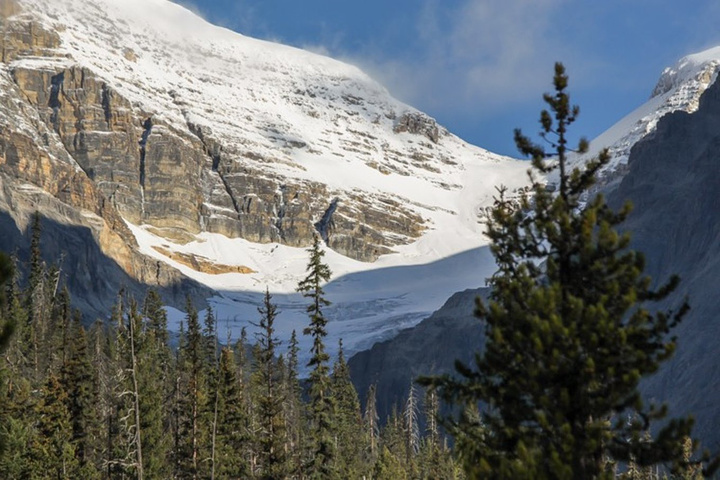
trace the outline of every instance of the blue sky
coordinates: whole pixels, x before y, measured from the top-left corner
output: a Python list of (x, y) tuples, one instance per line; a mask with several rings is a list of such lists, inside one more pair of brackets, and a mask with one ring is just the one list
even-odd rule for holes
[(176, 0), (213, 22), (244, 34), (313, 50), (359, 65), (388, 88), (394, 96), (430, 114), (451, 131), (470, 142), (499, 153), (517, 156), (512, 140), (512, 128), (521, 127), (528, 135), (537, 132), (542, 93), (550, 89), (553, 62), (564, 61), (570, 75), (571, 95), (582, 111), (574, 131), (592, 139), (647, 99), (664, 67), (672, 65), (682, 56), (720, 44), (720, 1), (700, 0), (384, 0), (345, 1), (334, 0)]

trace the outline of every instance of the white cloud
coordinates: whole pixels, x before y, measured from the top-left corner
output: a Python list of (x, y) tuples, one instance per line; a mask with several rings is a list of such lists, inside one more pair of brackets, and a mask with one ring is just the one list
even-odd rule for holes
[(418, 58), (402, 59), (363, 58), (354, 60), (382, 82), (398, 97), (422, 108), (461, 111), (480, 109), (488, 113), (510, 103), (520, 103), (539, 96), (539, 92), (547, 90), (552, 74), (552, 64), (558, 60), (570, 60), (575, 57), (571, 46), (560, 41), (561, 33), (557, 23), (568, 0), (467, 0), (452, 10), (440, 1), (427, 0), (419, 17), (416, 36), (413, 40), (424, 53)]

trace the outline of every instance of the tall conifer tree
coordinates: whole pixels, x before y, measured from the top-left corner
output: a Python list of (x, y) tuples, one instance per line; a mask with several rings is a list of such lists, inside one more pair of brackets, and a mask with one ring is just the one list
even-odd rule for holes
[(260, 425), (258, 444), (259, 444), (260, 468), (259, 478), (266, 480), (286, 478), (288, 471), (287, 457), (285, 449), (284, 393), (282, 388), (282, 378), (278, 369), (276, 351), (279, 342), (275, 334), (274, 322), (277, 315), (277, 310), (267, 289), (263, 304), (258, 310), (261, 317), (258, 326), (260, 330), (256, 335), (257, 341), (257, 346), (255, 350), (254, 391), (256, 395), (257, 413)]
[(189, 477), (194, 479), (202, 477), (205, 431), (203, 420), (203, 414), (207, 400), (206, 379), (207, 341), (203, 334), (200, 324), (197, 311), (188, 296), (186, 303), (187, 316), (186, 314), (187, 328), (186, 337), (180, 353), (181, 359), (181, 371), (183, 379), (181, 393), (181, 413), (180, 438), (181, 446), (179, 454), (182, 468), (189, 473)]
[(285, 386), (285, 398), (286, 404), (284, 409), (286, 421), (286, 448), (288, 455), (289, 472), (292, 477), (298, 477), (302, 469), (302, 445), (304, 430), (304, 405), (302, 399), (302, 390), (299, 379), (299, 362), (298, 357), (299, 349), (296, 331), (293, 329), (288, 347)]
[(311, 357), (307, 365), (311, 370), (309, 380), (310, 412), (312, 425), (311, 430), (313, 445), (312, 457), (308, 469), (309, 478), (334, 478), (335, 474), (334, 468), (335, 446), (333, 435), (333, 420), (335, 412), (335, 403), (332, 397), (328, 362), (330, 357), (325, 350), (324, 340), (327, 335), (327, 321), (322, 310), (331, 303), (324, 296), (323, 284), (331, 279), (331, 271), (323, 261), (324, 251), (320, 245), (320, 238), (316, 234), (313, 244), (308, 250), (310, 257), (307, 267), (307, 276), (299, 284), (297, 289), (306, 298), (310, 300), (307, 311), (311, 324), (304, 329), (303, 333), (312, 337)]
[(335, 435), (337, 446), (337, 459), (336, 463), (338, 472), (341, 478), (363, 478), (363, 453), (365, 449), (365, 442), (366, 438), (363, 434), (362, 418), (359, 399), (351, 380), (349, 367), (345, 359), (341, 340), (340, 339), (337, 359), (333, 367), (332, 380), (332, 395), (336, 402)]
[(96, 451), (98, 446), (97, 441), (101, 429), (97, 406), (98, 402), (97, 369), (93, 367), (88, 346), (86, 333), (81, 323), (80, 313), (76, 312), (67, 332), (70, 339), (65, 361), (62, 370), (62, 382), (67, 395), (67, 406), (70, 417), (72, 429), (72, 441), (80, 468), (86, 478), (99, 478), (99, 472), (96, 468), (98, 457)]
[(250, 474), (248, 466), (248, 457), (247, 453), (249, 441), (247, 431), (247, 419), (243, 394), (234, 350), (226, 345), (221, 351), (220, 361), (217, 433), (216, 478), (223, 479), (248, 478)]
[[(655, 291), (644, 271), (643, 255), (629, 248), (630, 237), (615, 230), (630, 213), (629, 204), (617, 212), (608, 207), (601, 195), (593, 196), (590, 191), (598, 171), (609, 161), (607, 150), (581, 168), (568, 171), (568, 129), (580, 111), (570, 103), (564, 66), (555, 64), (554, 93), (544, 95), (550, 110), (541, 112), (541, 135), (554, 149), (549, 153), (516, 130), (515, 139), (521, 152), (531, 157), (536, 172), (557, 174), (558, 190), (555, 194), (532, 175), (532, 196), (509, 197), (503, 188), (487, 218), (487, 233), (499, 269), (489, 281), (493, 291), (488, 305), (478, 299), (476, 313), (486, 324), (487, 343), (484, 355), (477, 354), (474, 368), (457, 364), (459, 376), (428, 380), (449, 400), (472, 405), (486, 401), (481, 423), (466, 416), (453, 429), (464, 440), (458, 445), (470, 478), (592, 479), (613, 477), (604, 469), (606, 455), (625, 462), (632, 457), (641, 465), (678, 461), (682, 454), (682, 439), (690, 432), (690, 420), (670, 420), (654, 440), (644, 441), (642, 437), (650, 422), (664, 416), (663, 408), (644, 409), (637, 386), (642, 377), (654, 373), (675, 350), (675, 339), (666, 336), (687, 310), (683, 304), (674, 312), (650, 312), (644, 304), (663, 299), (679, 284), (676, 276)], [(588, 143), (581, 139), (577, 151), (587, 152)]]

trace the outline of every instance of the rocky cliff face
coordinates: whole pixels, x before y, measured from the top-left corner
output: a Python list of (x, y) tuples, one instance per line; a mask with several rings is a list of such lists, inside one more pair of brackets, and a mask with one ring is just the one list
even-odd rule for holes
[(412, 329), (403, 330), (393, 339), (377, 343), (370, 349), (354, 355), (349, 361), (353, 381), (363, 401), (370, 385), (375, 385), (378, 414), (383, 423), (390, 414), (393, 408), (401, 405), (405, 402), (411, 382), (419, 376), (454, 372), (455, 361), (459, 360), (467, 365), (472, 365), (475, 352), (482, 349), (485, 342), (482, 324), (473, 314), (476, 297), (481, 296), (487, 298), (489, 291), (485, 288), (462, 291), (455, 294), (437, 311)]
[[(331, 190), (321, 183), (309, 181), (300, 182), (272, 176), (243, 162), (226, 158), (220, 145), (212, 141), (208, 130), (189, 123), (189, 132), (179, 131), (132, 105), (91, 71), (76, 65), (49, 71), (24, 63), (11, 69), (10, 74), (21, 96), (36, 109), (45, 128), (56, 134), (68, 155), (122, 217), (133, 223), (150, 225), (162, 235), (178, 241), (205, 230), (262, 243), (277, 242), (295, 246), (308, 246), (316, 231), (320, 232), (330, 247), (348, 256), (368, 261), (390, 251), (389, 247), (417, 237), (423, 229), (423, 218), (405, 210), (399, 202), (380, 197), (375, 205), (354, 195)], [(36, 184), (50, 172), (39, 172)], [(40, 37), (56, 40), (52, 35)], [(29, 23), (27, 29), (38, 28)]]
[[(67, 171), (60, 175), (47, 161), (36, 169), (10, 158), (3, 162), (8, 173), (37, 185), (54, 195), (66, 187), (83, 209), (106, 203), (106, 216), (120, 232), (122, 228), (118, 215), (132, 223), (151, 227), (154, 232), (176, 241), (187, 241), (203, 230), (262, 243), (276, 242), (292, 246), (307, 246), (318, 232), (330, 248), (352, 258), (368, 262), (418, 238), (427, 226), (426, 220), (403, 200), (386, 192), (369, 192), (335, 186), (300, 175), (291, 176), (279, 166), (290, 166), (292, 170), (306, 170), (292, 155), (299, 150), (322, 156), (326, 149), (291, 134), (292, 126), (275, 121), (259, 121), (248, 113), (243, 117), (222, 120), (226, 125), (213, 126), (211, 106), (200, 116), (188, 92), (203, 93), (187, 85), (169, 91), (140, 85), (125, 85), (126, 78), (89, 65), (73, 25), (64, 23), (62, 15), (50, 15), (41, 9), (63, 6), (56, 2), (3, 0), (3, 82), (10, 95), (4, 96), (6, 110), (19, 109), (34, 119), (26, 124), (54, 148), (43, 156), (60, 158)], [(385, 105), (383, 118), (374, 118), (375, 125), (391, 124), (397, 134), (405, 132), (418, 137), (391, 145), (371, 133), (352, 129), (353, 117), (368, 113), (368, 100), (343, 91), (354, 87), (340, 85), (337, 93), (317, 84), (294, 89), (287, 100), (314, 119), (325, 115), (312, 100), (321, 96), (323, 104), (334, 102), (345, 110), (338, 110), (330, 129), (317, 142), (335, 143), (332, 136), (340, 136), (339, 149), (331, 154), (342, 159), (345, 155), (369, 157), (365, 164), (382, 172), (412, 175), (416, 168), (438, 174), (437, 157), (454, 164), (448, 152), (431, 152), (447, 133), (425, 114), (396, 114), (397, 105)], [(116, 44), (108, 46), (110, 61), (119, 61), (129, 71), (139, 70), (139, 51)], [(228, 122), (236, 129), (261, 129), (265, 145), (257, 145), (255, 139), (228, 130)], [(163, 97), (170, 113), (151, 103), (135, 99), (132, 94)], [(9, 119), (2, 139), (7, 145), (17, 143), (15, 128)], [(93, 23), (102, 26), (105, 12), (96, 6)], [(97, 37), (114, 35), (108, 30), (101, 30)], [(269, 63), (263, 70), (278, 68)], [(6, 112), (10, 120), (16, 112)]]
[[(73, 156), (85, 146), (84, 128), (98, 116), (92, 107), (97, 85), (89, 74), (81, 69), (59, 70), (13, 68), (10, 64), (16, 60), (47, 56), (52, 59), (60, 42), (58, 34), (31, 20), (14, 21), (8, 18), (23, 11), (16, 2), (5, 0), (0, 5), (2, 20), (2, 63), (0, 69), (0, 211), (2, 215), (3, 233), (0, 248), (6, 251), (22, 252), (27, 242), (27, 226), (34, 211), (39, 211), (53, 233), (45, 236), (45, 254), (57, 258), (62, 254), (79, 270), (70, 276), (70, 284), (77, 296), (76, 303), (90, 315), (104, 314), (122, 283), (141, 296), (140, 284), (157, 287), (164, 293), (168, 302), (180, 305), (184, 296), (181, 286), (199, 302), (209, 295), (209, 290), (183, 277), (177, 270), (137, 253), (135, 239), (123, 220), (115, 202)], [(74, 88), (66, 94), (62, 90), (64, 74), (69, 76)], [(95, 296), (81, 294), (91, 289)], [(68, 131), (78, 132), (70, 137)]]
[(700, 98), (697, 111), (693, 113), (677, 112), (667, 115), (658, 122), (655, 132), (633, 148), (630, 157), (628, 174), (608, 200), (619, 206), (626, 198), (633, 202), (634, 210), (624, 227), (632, 233), (633, 247), (645, 253), (647, 260), (647, 271), (658, 284), (667, 281), (672, 274), (679, 274), (681, 281), (678, 291), (664, 305), (669, 308), (676, 307), (686, 295), (692, 309), (674, 333), (679, 338), (676, 355), (643, 385), (648, 397), (668, 403), (671, 413), (677, 415), (692, 414), (696, 422), (695, 432), (707, 448), (717, 452), (720, 442), (717, 426), (720, 421), (720, 378), (717, 373), (717, 365), (720, 359), (714, 340), (720, 332), (720, 303), (717, 299), (720, 271), (720, 213), (717, 207), (720, 178), (720, 85), (716, 80)]
[(717, 77), (720, 66), (720, 46), (684, 57), (674, 65), (665, 69), (662, 73), (647, 102), (636, 109), (593, 140), (589, 154), (573, 158), (573, 162), (581, 163), (594, 156), (603, 148), (607, 148), (611, 156), (610, 164), (600, 173), (600, 187), (608, 190), (616, 187), (628, 171), (628, 160), (631, 150), (635, 144), (654, 131), (659, 121), (664, 115), (677, 111), (691, 113), (697, 110), (701, 96)]

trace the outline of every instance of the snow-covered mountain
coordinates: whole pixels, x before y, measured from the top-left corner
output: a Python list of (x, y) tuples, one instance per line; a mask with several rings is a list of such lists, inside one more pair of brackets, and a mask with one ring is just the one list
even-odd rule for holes
[[(267, 287), (280, 305), (279, 334), (283, 339), (306, 324), (302, 299), (293, 290), (305, 272), (307, 247), (316, 231), (324, 238), (334, 279), (328, 287), (331, 344), (341, 337), (350, 352), (421, 320), (456, 290), (483, 283), (493, 269), (477, 214), (492, 201), (497, 184), (520, 189), (526, 184), (526, 163), (498, 156), (462, 141), (425, 114), (392, 98), (385, 89), (355, 67), (298, 49), (253, 39), (209, 24), (181, 6), (163, 0), (8, 0), (3, 2), (3, 62), (0, 66), (0, 133), (4, 154), (0, 160), (4, 189), (0, 207), (22, 231), (34, 206), (44, 205), (42, 213), (57, 223), (89, 227), (102, 250), (133, 278), (171, 288), (178, 277), (175, 271), (215, 291), (209, 303), (234, 335), (257, 319), (256, 305)], [(177, 322), (183, 313), (173, 310)]]
[(683, 57), (674, 66), (666, 68), (662, 73), (647, 102), (637, 108), (600, 135), (591, 142), (591, 150), (585, 155), (574, 159), (575, 162), (581, 162), (598, 154), (602, 148), (609, 148), (612, 160), (603, 173), (603, 181), (604, 185), (613, 184), (620, 180), (627, 171), (627, 164), (631, 149), (638, 141), (654, 131), (659, 120), (668, 113), (679, 110), (691, 113), (697, 110), (700, 96), (716, 80), (720, 64), (720, 46)]

